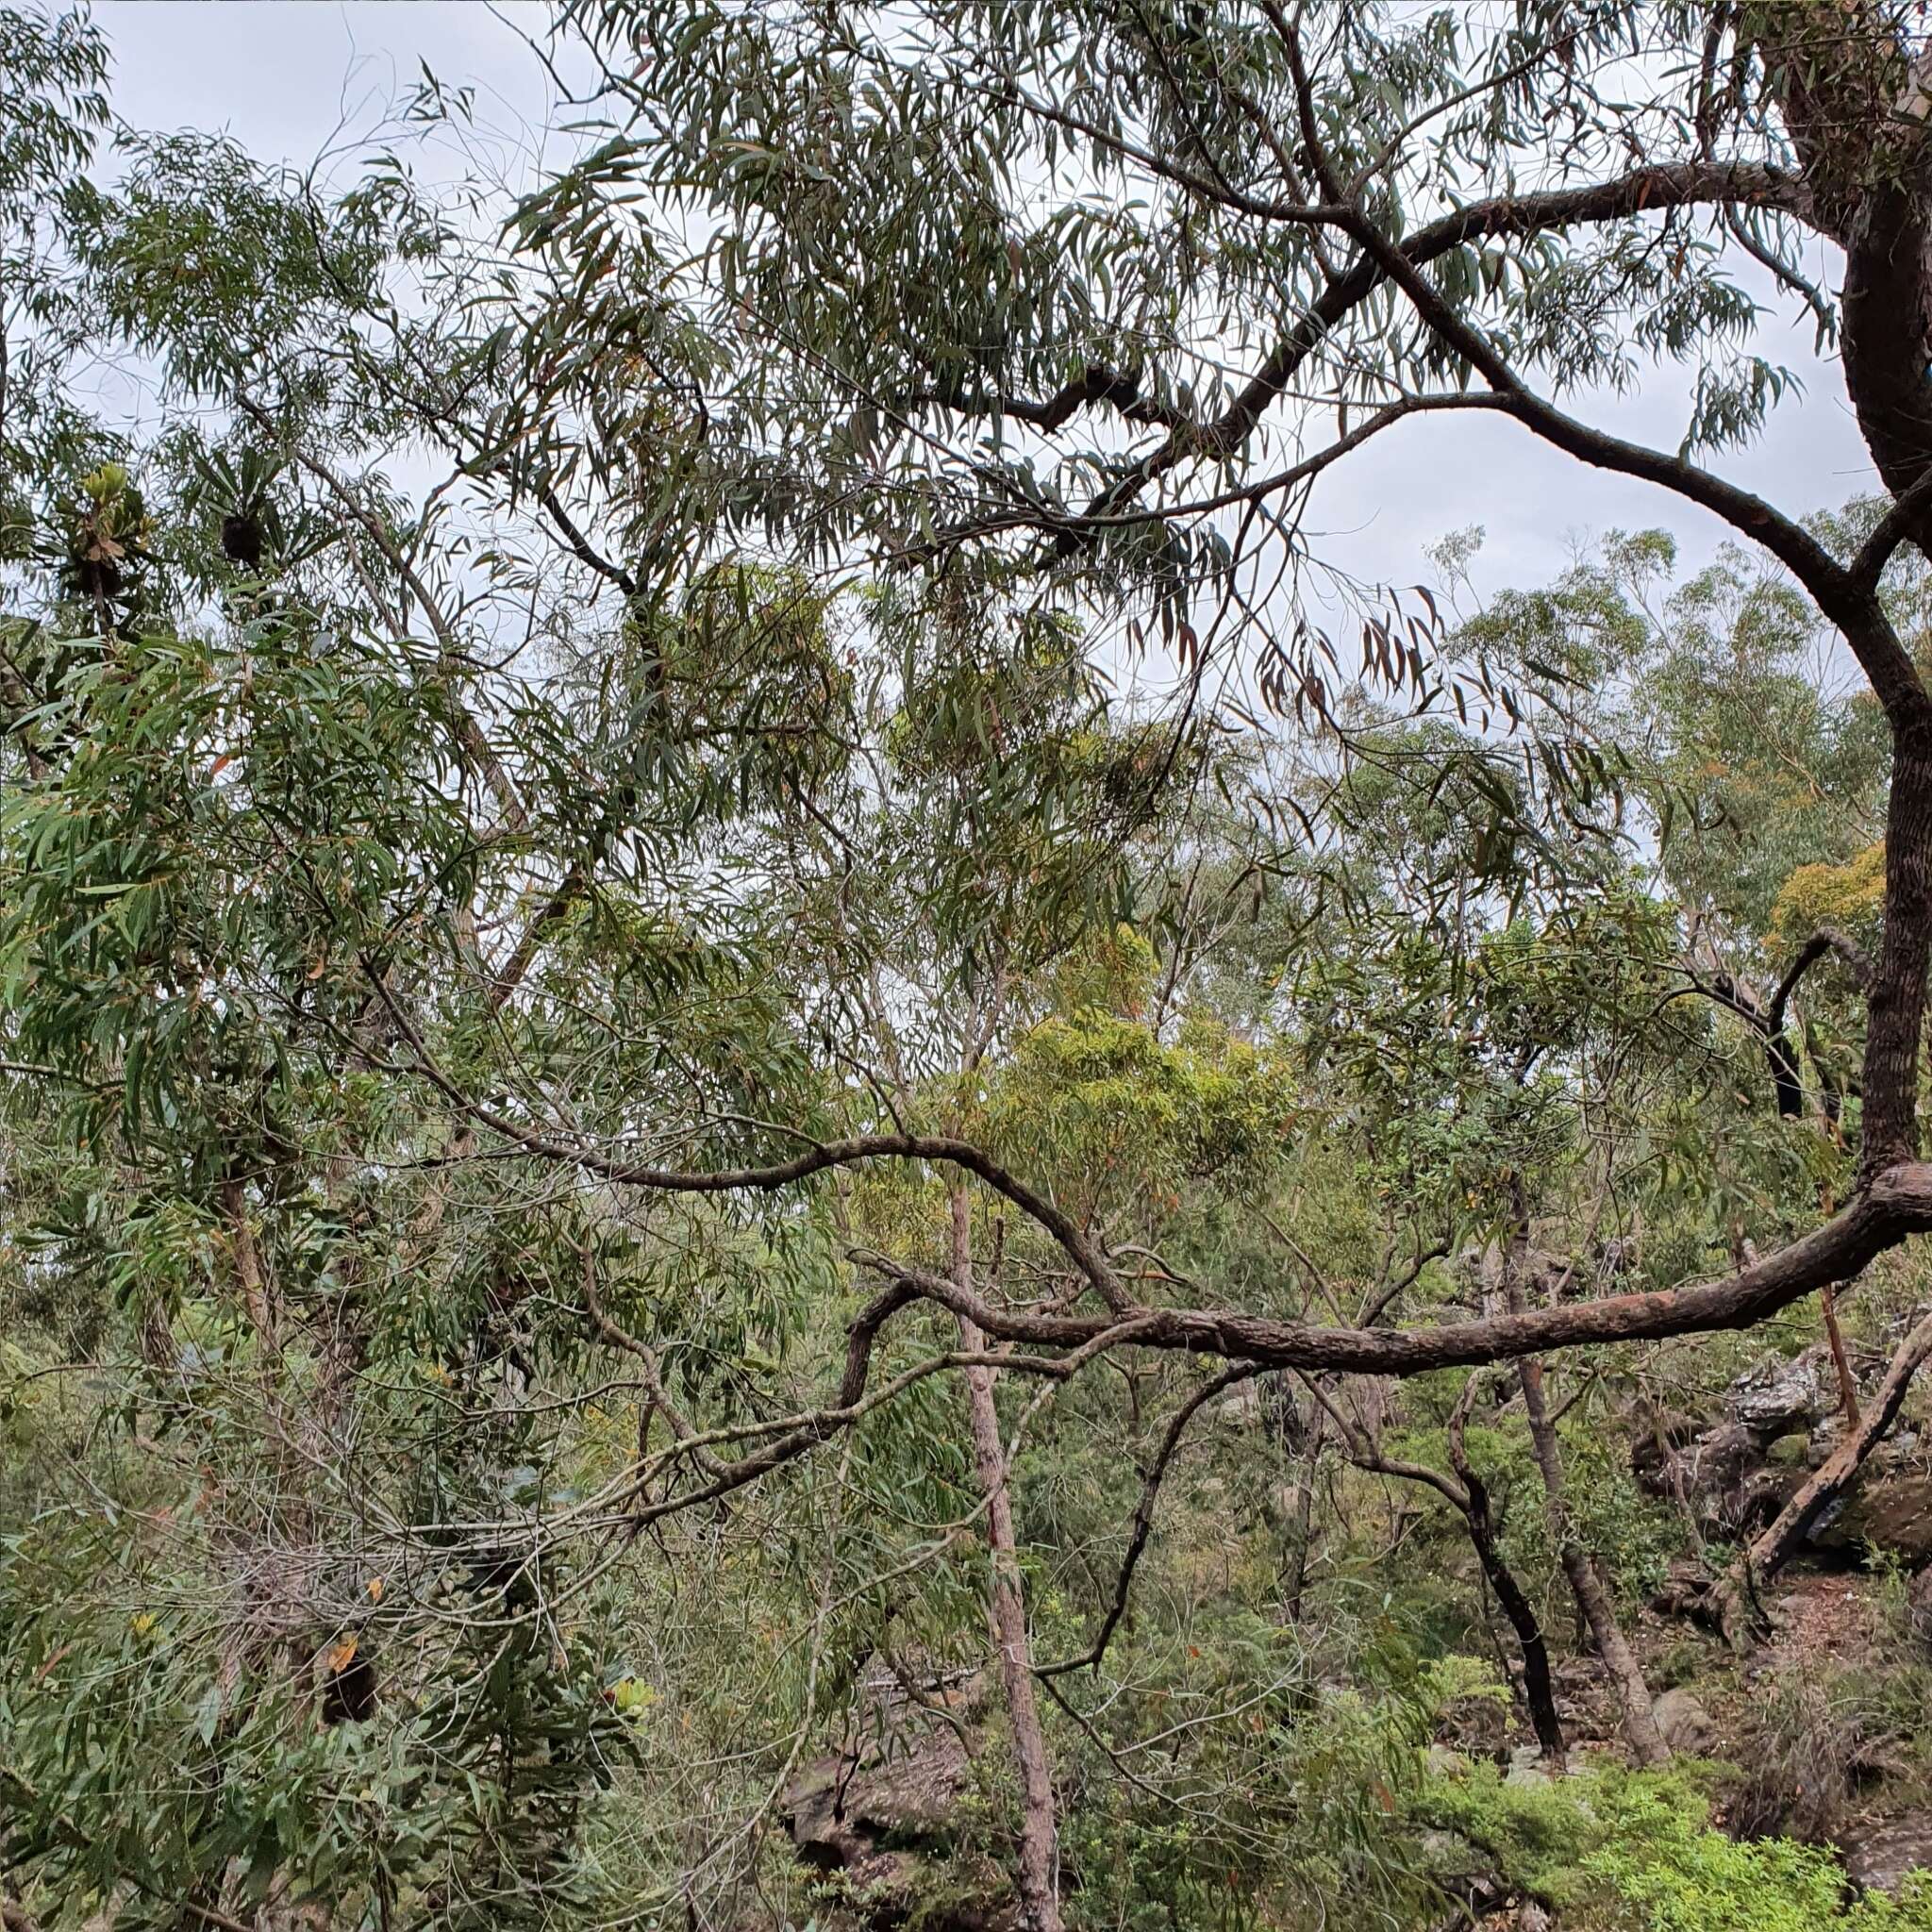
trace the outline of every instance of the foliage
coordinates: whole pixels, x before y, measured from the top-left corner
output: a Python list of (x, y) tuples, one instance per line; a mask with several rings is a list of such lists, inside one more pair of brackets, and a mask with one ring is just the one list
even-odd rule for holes
[(1504, 1778), (1491, 1765), (1465, 1764), (1425, 1781), (1416, 1804), (1421, 1817), (1473, 1842), (1525, 1894), (1562, 1909), (1562, 1923), (1657, 1932), (1779, 1932), (1824, 1924), (1866, 1928), (1920, 1926), (1932, 1907), (1923, 1881), (1910, 1882), (1897, 1902), (1881, 1892), (1848, 1901), (1845, 1879), (1828, 1851), (1785, 1839), (1740, 1840), (1708, 1826), (1704, 1777), (1676, 1771), (1660, 1775), (1597, 1767), (1561, 1780)]
[[(1693, 465), (1793, 397), (1736, 272), (1741, 247), (1831, 333), (1797, 235), (1849, 197), (1864, 213), (1827, 231), (1856, 252), (1886, 179), (1810, 140), (1793, 75), (1856, 52), (1892, 71), (1879, 8), (1793, 55), (1752, 8), (1524, 5), (1483, 19), (1350, 5), (577, 0), (554, 24), (596, 83), (514, 204), (479, 158), (448, 192), (424, 185), (408, 140), (480, 141), (468, 94), (425, 74), (387, 144), (298, 175), (212, 134), (115, 124), (107, 36), (79, 16), (0, 6), (0, 1857), (7, 1924), (322, 1932), (971, 1919), (1011, 1880), (1040, 1929), (1441, 1924), (1468, 1847), (1580, 1926), (1922, 1925), (1932, 1894), (1847, 1903), (1823, 1853), (1716, 1834), (1693, 1774), (1590, 1767), (1558, 1782), (1504, 1777), (1539, 1642), (1574, 1674), (1562, 1591), (1608, 1572), (1622, 1618), (1720, 1543), (1630, 1474), (1639, 1431), (1707, 1422), (1752, 1355), (1813, 1339), (1807, 1301), (1729, 1342), (1667, 1296), (1813, 1235), (1758, 1285), (1857, 1233), (1843, 1322), (1861, 1365), (1926, 1284), (1863, 1189), (1917, 1142), (1913, 774), (1932, 575), (1885, 499), (1796, 525)], [(1577, 456), (1664, 482), (1770, 545), (1686, 573), (1661, 532), (1610, 532), (1552, 582), (1476, 596), (1477, 532), (1443, 543), (1432, 584), (1321, 589), (1306, 515), (1320, 473), (1400, 421), (1494, 408)], [(959, 1741), (958, 1788), (827, 1875), (792, 1856), (801, 1776), (903, 1763), (913, 1713)], [(1755, 1719), (1760, 1759), (1845, 1727), (1918, 1731), (1907, 1669)], [(1565, 415), (1674, 364), (1693, 397), (1681, 451), (1642, 455)], [(1615, 1344), (1515, 1373), (1524, 1322)], [(111, 409), (89, 377), (108, 359), (142, 372), (151, 408)], [(1920, 125), (1868, 101), (1842, 127)]]

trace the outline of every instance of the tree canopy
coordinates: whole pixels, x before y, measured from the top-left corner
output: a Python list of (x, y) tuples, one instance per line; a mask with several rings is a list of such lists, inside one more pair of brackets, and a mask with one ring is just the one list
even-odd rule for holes
[[(572, 0), (529, 50), (584, 83), (530, 192), (425, 176), (408, 131), (472, 138), (461, 76), (424, 75), (389, 145), (307, 174), (268, 167), (221, 134), (131, 128), (111, 111), (111, 34), (83, 13), (0, 6), (0, 1898), (8, 1932), (878, 1924), (1434, 1927), (1507, 1907), (1581, 1928), (1927, 1924), (1932, 1890), (1856, 1899), (1783, 1814), (1728, 1840), (1653, 1686), (1659, 1615), (1712, 1649), (1762, 1642), (1765, 1591), (1894, 1443), (1924, 1355), (1932, 1169), (1921, 1157), (1932, 855), (1932, 50), (1905, 0), (1515, 0), (1489, 10), (1267, 0)], [(1606, 532), (1550, 583), (1478, 590), (1482, 476), (1444, 474), (1439, 542), (1400, 584), (1347, 581), (1315, 535), (1323, 477), (1414, 417), (1475, 411), (1718, 518), (1728, 541), (1699, 569), (1659, 530)], [(1724, 475), (1774, 409), (1827, 408), (1761, 352), (1794, 314), (1836, 360), (1875, 480), (1830, 516), (1790, 514)], [(1815, 1468), (1707, 1522), (1673, 1457), (1766, 1353), (1822, 1365)], [(1629, 441), (1624, 400), (1649, 383), (1688, 399), (1674, 448)], [(1569, 1779), (1506, 1779), (1512, 1738)], [(147, 399), (117, 411), (91, 377), (108, 365)], [(1450, 1726), (1500, 1761), (1439, 1760)]]

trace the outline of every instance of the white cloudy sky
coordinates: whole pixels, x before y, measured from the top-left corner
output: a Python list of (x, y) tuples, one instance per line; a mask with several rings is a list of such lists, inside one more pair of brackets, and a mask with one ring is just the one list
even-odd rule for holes
[[(308, 164), (342, 131), (366, 132), (425, 59), (445, 82), (476, 84), (480, 116), (511, 142), (538, 142), (552, 118), (552, 84), (510, 23), (538, 30), (545, 18), (541, 6), (445, 0), (97, 0), (95, 14), (116, 49), (115, 108), (135, 126), (225, 128), (261, 158)], [(1421, 570), (1421, 546), (1476, 522), (1487, 530), (1481, 582), (1535, 583), (1563, 566), (1578, 538), (1611, 527), (1667, 526), (1678, 534), (1689, 561), (1706, 558), (1723, 534), (1712, 519), (1654, 488), (1581, 470), (1505, 421), (1474, 416), (1407, 424), (1326, 479), (1312, 522), (1330, 534), (1321, 550), (1364, 578), (1412, 582)], [(1790, 511), (1831, 507), (1872, 486), (1872, 475), (1835, 368), (1812, 359), (1809, 325), (1800, 316), (1768, 335), (1762, 352), (1802, 372), (1807, 392), (1785, 403), (1761, 444), (1723, 460), (1727, 474)], [(1684, 391), (1657, 387), (1642, 398), (1607, 400), (1588, 412), (1624, 434), (1673, 446), (1682, 425)]]

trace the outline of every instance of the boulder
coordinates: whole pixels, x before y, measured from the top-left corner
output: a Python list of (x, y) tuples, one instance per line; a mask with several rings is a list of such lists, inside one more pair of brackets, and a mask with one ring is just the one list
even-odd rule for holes
[(1753, 1533), (1774, 1517), (1791, 1485), (1787, 1477), (1763, 1467), (1764, 1442), (1740, 1422), (1723, 1422), (1659, 1458), (1654, 1450), (1641, 1459), (1633, 1455), (1633, 1467), (1641, 1485), (1652, 1494), (1680, 1503), (1690, 1510), (1705, 1539), (1730, 1541)]
[(1421, 1835), (1417, 1844), (1433, 1882), (1458, 1904), (1462, 1921), (1471, 1922), (1507, 1905), (1514, 1892), (1488, 1852), (1456, 1832), (1431, 1828)]
[(803, 1770), (783, 1793), (782, 1814), (803, 1861), (825, 1870), (848, 1867), (888, 1845), (940, 1844), (951, 1836), (969, 1776), (969, 1758), (964, 1743), (950, 1729), (939, 1729), (901, 1757), (861, 1766), (847, 1754), (823, 1757)]
[(1703, 1704), (1689, 1690), (1680, 1687), (1665, 1691), (1654, 1700), (1653, 1714), (1660, 1736), (1674, 1754), (1694, 1757), (1709, 1756), (1719, 1743), (1716, 1725)]
[(1687, 1448), (1709, 1428), (1709, 1421), (1674, 1409), (1658, 1409), (1641, 1404), (1630, 1420), (1630, 1460), (1633, 1473), (1648, 1486), (1655, 1486), (1670, 1465), (1673, 1452)]
[(1235, 1386), (1214, 1405), (1214, 1418), (1222, 1426), (1241, 1429), (1256, 1427), (1263, 1421), (1263, 1392), (1257, 1381), (1252, 1378)]
[[(1917, 1430), (1901, 1426), (1870, 1448), (1863, 1466), (1867, 1477), (1894, 1473), (1924, 1462), (1923, 1442)], [(1805, 1461), (1811, 1470), (1820, 1467), (1842, 1445), (1850, 1426), (1841, 1410), (1824, 1418), (1810, 1433), (1807, 1441)]]
[(1007, 1880), (993, 1862), (964, 1843), (976, 1730), (973, 1723), (984, 1688), (973, 1680), (941, 1697), (942, 1711), (884, 1700), (881, 1727), (860, 1750), (826, 1756), (805, 1767), (786, 1788), (777, 1807), (802, 1864), (839, 1881), (840, 1894), (867, 1923), (884, 1928), (915, 1919), (935, 1932), (1017, 1932), (1019, 1915)]
[(1917, 1809), (1884, 1822), (1849, 1846), (1846, 1858), (1847, 1874), (1862, 1890), (1896, 1893), (1909, 1872), (1932, 1867), (1932, 1809)]
[(1912, 1565), (1932, 1560), (1932, 1475), (1917, 1471), (1866, 1476), (1851, 1493), (1827, 1509), (1811, 1528), (1808, 1539), (1813, 1548), (1854, 1555), (1870, 1546), (1896, 1556)]
[(1747, 1429), (1762, 1448), (1783, 1436), (1809, 1429), (1829, 1406), (1821, 1386), (1821, 1348), (1815, 1345), (1794, 1357), (1768, 1356), (1737, 1378), (1725, 1393), (1725, 1410), (1733, 1422)]

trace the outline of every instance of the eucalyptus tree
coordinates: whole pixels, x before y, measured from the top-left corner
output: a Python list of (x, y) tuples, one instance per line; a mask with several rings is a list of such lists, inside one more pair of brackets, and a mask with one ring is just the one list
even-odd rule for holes
[[(1887, 567), (1924, 535), (1918, 414), (1926, 345), (1916, 327), (1924, 54), (1908, 8), (1520, 6), (1485, 24), (1350, 6), (953, 5), (658, 8), (614, 2), (573, 9), (604, 62), (610, 138), (521, 212), (525, 244), (575, 261), (592, 294), (549, 329), (586, 361), (616, 358), (638, 297), (601, 270), (630, 245), (639, 196), (683, 209), (691, 255), (678, 283), (731, 328), (708, 396), (708, 474), (738, 478), (718, 499), (724, 517), (819, 561), (868, 545), (882, 568), (953, 570), (1142, 621), (1190, 654), (1253, 642), (1256, 688), (1283, 708), (1334, 715), (1336, 648), (1281, 591), (1314, 568), (1301, 516), (1319, 475), (1412, 416), (1490, 411), (1574, 459), (1672, 491), (1759, 544), (1844, 640), (1884, 716), (1890, 768), (1879, 952), (1866, 987), (1855, 1197), (1809, 1234), (1728, 1280), (1390, 1334), (1301, 1331), (1210, 1304), (1142, 1309), (1084, 1233), (1069, 1247), (1105, 1311), (1043, 1319), (918, 1283), (1006, 1341), (1087, 1345), (1128, 1321), (1136, 1342), (1380, 1373), (1755, 1321), (1850, 1274), (1925, 1223), (1917, 1101), (1932, 903), (1932, 698), (1886, 598)], [(1757, 309), (1736, 278), (1748, 256), (1841, 353), (1850, 395), (1890, 495), (1861, 533), (1820, 534), (1725, 478), (1717, 463), (1790, 389), (1753, 344)], [(1418, 606), (1364, 622), (1367, 662), (1436, 712), (1524, 701), (1431, 669), (1428, 621)], [(1680, 448), (1648, 449), (1578, 413), (1660, 366), (1688, 370), (1693, 394)], [(611, 519), (647, 534), (661, 498), (638, 496), (612, 453), (585, 439), (541, 454), (603, 484)], [(754, 1185), (854, 1158), (974, 1156), (932, 1139), (857, 1135), (740, 1181)], [(1806, 271), (1817, 243), (1844, 255), (1841, 298)]]

